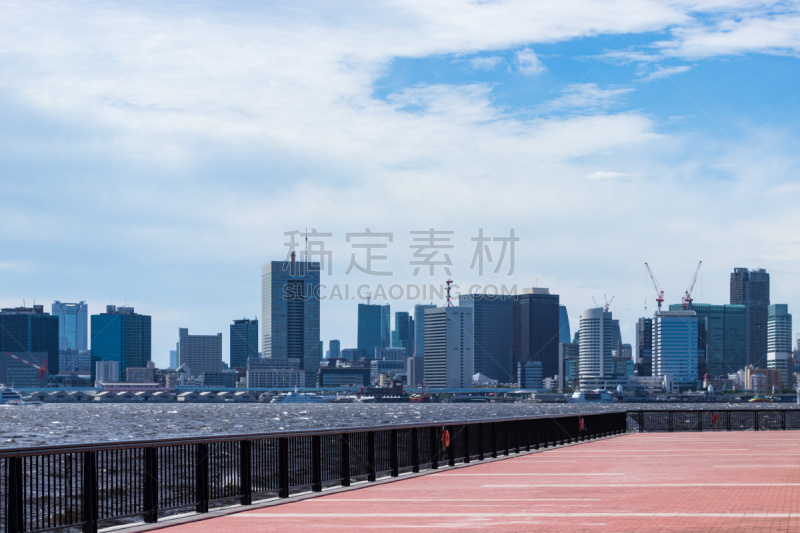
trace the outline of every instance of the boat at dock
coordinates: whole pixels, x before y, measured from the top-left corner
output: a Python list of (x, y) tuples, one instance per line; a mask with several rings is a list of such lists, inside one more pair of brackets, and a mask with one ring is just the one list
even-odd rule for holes
[(22, 405), (24, 401), (21, 394), (17, 391), (16, 391), (11, 387), (0, 385), (0, 405)]
[(272, 399), (270, 403), (332, 403), (336, 400), (335, 396), (322, 395), (314, 393), (286, 392), (287, 393), (282, 393)]
[(611, 403), (619, 401), (609, 390), (598, 390), (600, 389), (592, 391), (576, 391), (567, 401), (571, 403)]

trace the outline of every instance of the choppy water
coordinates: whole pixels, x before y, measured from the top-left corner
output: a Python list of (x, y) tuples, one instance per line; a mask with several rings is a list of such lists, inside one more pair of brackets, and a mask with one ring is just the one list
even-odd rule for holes
[[(539, 403), (483, 404), (239, 404), (220, 403), (216, 404), (51, 404), (20, 406), (0, 406), (0, 448), (39, 446), (213, 435), (257, 433), (305, 429), (362, 426), (387, 426), (395, 424), (437, 422), (560, 414), (642, 409), (694, 409), (711, 407), (695, 404), (545, 404)], [(794, 404), (735, 404), (728, 407), (737, 409), (760, 408), (792, 408)]]

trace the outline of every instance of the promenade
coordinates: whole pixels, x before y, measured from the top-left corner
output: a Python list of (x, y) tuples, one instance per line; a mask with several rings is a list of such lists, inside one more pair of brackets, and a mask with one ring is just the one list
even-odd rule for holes
[(748, 531), (800, 531), (800, 433), (793, 431), (727, 432), (631, 434), (489, 462), (445, 469), (432, 474), (356, 486), (350, 490), (267, 506), (168, 527), (162, 522), (159, 532), (172, 533), (276, 531), (309, 532), (364, 531), (622, 531)]

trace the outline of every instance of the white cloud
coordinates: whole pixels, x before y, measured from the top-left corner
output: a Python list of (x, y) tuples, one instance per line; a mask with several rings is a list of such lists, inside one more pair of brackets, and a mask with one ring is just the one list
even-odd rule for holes
[(554, 109), (573, 109), (594, 110), (607, 108), (619, 102), (620, 98), (634, 90), (629, 88), (607, 89), (603, 89), (592, 83), (581, 83), (567, 86), (563, 91), (563, 95), (557, 99), (550, 102), (548, 106)]
[(498, 56), (489, 56), (487, 57), (478, 57), (474, 58), (470, 61), (471, 67), (475, 70), (481, 70), (488, 71), (492, 70), (499, 64), (503, 61), (502, 57)]
[(544, 66), (533, 50), (528, 49), (524, 49), (517, 52), (516, 55), (517, 65), (520, 72), (526, 75), (536, 75), (540, 74), (546, 70)]
[(591, 181), (595, 181), (614, 180), (624, 178), (628, 176), (628, 173), (609, 171), (598, 171), (585, 175), (584, 178)]
[(647, 75), (641, 78), (641, 80), (646, 82), (669, 77), (678, 74), (687, 72), (692, 69), (690, 66), (682, 65), (683, 66), (665, 67), (659, 67), (655, 70)]

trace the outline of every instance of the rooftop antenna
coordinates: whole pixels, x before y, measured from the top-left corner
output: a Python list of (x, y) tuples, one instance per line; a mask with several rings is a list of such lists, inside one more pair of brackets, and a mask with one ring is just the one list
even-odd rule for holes
[(370, 293), (368, 293), (366, 299), (366, 304), (369, 305), (371, 304), (371, 297)]
[(450, 279), (449, 278), (446, 282), (446, 303), (445, 307), (452, 307), (451, 296), (450, 292), (451, 290), (451, 284), (454, 282)]

